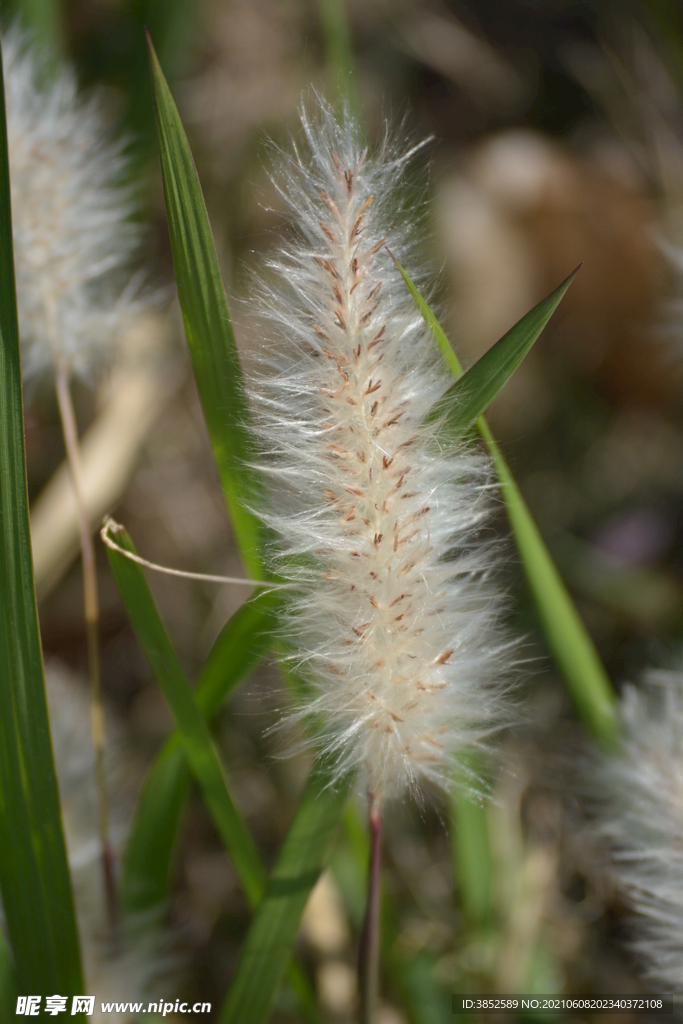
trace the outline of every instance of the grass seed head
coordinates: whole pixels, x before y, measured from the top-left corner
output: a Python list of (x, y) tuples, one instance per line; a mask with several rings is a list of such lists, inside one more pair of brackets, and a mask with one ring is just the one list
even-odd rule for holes
[(29, 380), (53, 368), (59, 360), (65, 361), (71, 373), (87, 375), (104, 359), (135, 313), (137, 289), (128, 268), (140, 233), (130, 218), (134, 208), (132, 189), (121, 182), (126, 163), (123, 143), (113, 138), (105, 123), (97, 96), (84, 101), (78, 94), (75, 77), (68, 67), (54, 72), (24, 34), (15, 27), (3, 36), (3, 52), (17, 301), (24, 377)]
[(620, 704), (624, 736), (620, 753), (602, 756), (597, 774), (593, 769), (589, 779), (598, 837), (610, 850), (609, 873), (634, 910), (632, 947), (644, 962), (647, 975), (665, 991), (683, 994), (683, 673), (658, 671), (650, 673), (645, 688), (626, 687)]
[(265, 519), (279, 539), (273, 568), (295, 587), (283, 627), (293, 660), (309, 685), (309, 697), (299, 711), (322, 725), (324, 750), (341, 771), (358, 769), (376, 797), (399, 795), (427, 781), (447, 786), (459, 756), (509, 721), (510, 643), (500, 629), (501, 594), (492, 577), (500, 549), (482, 538), (491, 517), (491, 463), (468, 442), (444, 452), (437, 441), (438, 424), (426, 420), (453, 381), (387, 250), (388, 246), (418, 280), (422, 279), (412, 248), (422, 204), (409, 200), (408, 171), (418, 148), (386, 140), (375, 153), (367, 149), (348, 110), (340, 119), (322, 102), (314, 115), (302, 112), (303, 144), (280, 156), (274, 180), (292, 219), (295, 233), (266, 264), (258, 288), (264, 335), (251, 381), (262, 466), (272, 488)]

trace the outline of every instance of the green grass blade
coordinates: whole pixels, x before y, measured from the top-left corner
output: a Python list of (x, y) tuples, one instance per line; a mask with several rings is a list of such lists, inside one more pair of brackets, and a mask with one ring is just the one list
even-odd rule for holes
[(452, 386), (439, 404), (439, 409), (447, 413), (445, 429), (454, 436), (462, 436), (486, 410), (523, 360), (547, 324), (579, 270), (580, 265), (548, 296), (536, 305), (507, 332), (465, 373)]
[(485, 804), (472, 795), (465, 786), (454, 787), (451, 797), (451, 818), (453, 829), (453, 852), (456, 882), (460, 896), (460, 904), (469, 922), (476, 926), (485, 924), (491, 918), (493, 887), (493, 866), (487, 815)]
[(266, 1020), (272, 1001), (286, 969), (306, 901), (323, 868), (349, 792), (352, 779), (348, 778), (332, 788), (330, 776), (323, 769), (315, 769), (311, 775), (275, 866), (269, 879), (265, 895), (249, 930), (238, 966), (219, 1017), (219, 1024), (259, 1024)]
[[(254, 906), (262, 896), (265, 879), (260, 858), (249, 833), (230, 795), (226, 777), (207, 724), (197, 703), (158, 612), (141, 567), (108, 547), (108, 556), (116, 584), (133, 626), (175, 719), (189, 765), (200, 786), (204, 799), (224, 843), (231, 856), (248, 900)], [(135, 551), (132, 542), (124, 530), (113, 535), (116, 542), (123, 550)]]
[(48, 721), (30, 545), (21, 386), (21, 375), (12, 249), (12, 233), (4, 97), (0, 96), (0, 881), (8, 934), (17, 970), (19, 991), (31, 994), (75, 994), (83, 992), (78, 941)]
[(418, 309), (422, 315), (448, 366), (454, 377), (459, 378), (463, 373), (462, 368), (441, 326), (426, 301), (422, 296), (404, 269), (391, 252), (391, 257), (400, 273)]
[(227, 696), (260, 662), (272, 646), (272, 638), (282, 597), (275, 590), (258, 593), (245, 602), (222, 629), (211, 651), (198, 683), (195, 694), (199, 706), (206, 718), (213, 718)]
[[(483, 417), (478, 417), (477, 426), (490, 451), (500, 483), (514, 537), (549, 647), (563, 676), (577, 712), (585, 724), (599, 740), (608, 744), (614, 742), (617, 730), (615, 694), (597, 651), (560, 576), (512, 475)], [(454, 376), (461, 377), (462, 370), (446, 336), (433, 313), (404, 270), (399, 266), (405, 282)]]
[[(162, 905), (167, 898), (179, 822), (189, 790), (190, 773), (179, 733), (175, 731), (168, 739), (155, 761), (145, 781), (124, 858), (121, 888), (122, 904), (127, 911), (149, 911)], [(198, 705), (205, 718), (211, 720), (227, 696), (265, 656), (271, 644), (270, 633), (274, 624), (278, 598), (275, 592), (259, 594), (249, 600), (235, 613), (222, 630), (213, 647), (194, 693)]]
[(190, 791), (191, 772), (177, 731), (158, 754), (146, 777), (136, 809), (135, 816), (124, 854), (120, 890), (121, 905), (125, 913), (161, 911), (168, 897), (181, 817)]
[(486, 423), (481, 419), (478, 426), (491, 454), (501, 486), (515, 540), (549, 647), (564, 678), (578, 715), (599, 741), (612, 744), (617, 736), (616, 696), (599, 655), (564, 584), (504, 458)]
[(354, 72), (354, 62), (346, 3), (346, 0), (317, 0), (323, 30), (327, 60), (336, 80), (336, 84), (341, 96), (347, 98), (353, 110), (358, 110), (358, 101), (356, 83)]
[(165, 201), (179, 298), (197, 385), (234, 531), (247, 568), (255, 578), (263, 577), (260, 556), (261, 525), (245, 505), (258, 499), (260, 484), (254, 472), (248, 468), (252, 447), (248, 430), (249, 412), (235, 339), (215, 248), (199, 180), (179, 115), (154, 50), (150, 41), (150, 62)]
[[(122, 903), (126, 912), (160, 910), (167, 895), (179, 820), (189, 790), (191, 765), (212, 815), (235, 865), (251, 908), (257, 907), (263, 893), (266, 871), (249, 833), (229, 795), (220, 764), (202, 715), (212, 718), (227, 695), (262, 658), (269, 648), (278, 596), (274, 592), (254, 595), (228, 622), (215, 642), (194, 696), (189, 687), (157, 611), (144, 576), (138, 566), (109, 549), (109, 556), (116, 582), (134, 626), (180, 728), (169, 738), (149, 773), (139, 804), (126, 852), (122, 885)], [(307, 1020), (315, 1024), (319, 1021), (314, 997), (306, 975), (295, 961), (287, 965), (287, 979)], [(125, 550), (134, 550), (128, 535), (119, 532), (116, 539)], [(126, 578), (125, 569), (129, 566), (136, 571)]]

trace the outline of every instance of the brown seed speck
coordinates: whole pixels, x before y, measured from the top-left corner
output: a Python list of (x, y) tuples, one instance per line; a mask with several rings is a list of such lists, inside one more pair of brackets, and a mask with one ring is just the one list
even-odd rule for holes
[(386, 241), (386, 237), (383, 237), (368, 250), (366, 254), (366, 257), (374, 254), (385, 245)]
[(445, 664), (450, 658), (453, 653), (453, 649), (450, 649), (443, 652), (435, 659), (432, 664)]
[(339, 223), (342, 224), (342, 219), (339, 210), (337, 206), (324, 190), (319, 190), (319, 196)]

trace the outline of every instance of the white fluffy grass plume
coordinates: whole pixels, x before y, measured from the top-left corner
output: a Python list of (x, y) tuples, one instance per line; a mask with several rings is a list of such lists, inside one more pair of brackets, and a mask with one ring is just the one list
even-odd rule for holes
[(119, 183), (125, 163), (122, 146), (107, 130), (96, 97), (84, 102), (78, 95), (75, 79), (68, 67), (54, 73), (23, 33), (14, 27), (2, 36), (17, 296), (24, 377), (31, 378), (50, 369), (62, 358), (71, 373), (88, 374), (99, 362), (128, 323), (133, 309), (130, 276), (126, 270), (139, 235), (129, 218), (133, 207), (130, 189)]
[(621, 701), (621, 716), (625, 734), (620, 753), (602, 758), (597, 776), (591, 771), (590, 791), (597, 810), (596, 825), (599, 836), (610, 848), (609, 873), (634, 910), (632, 947), (644, 962), (647, 975), (665, 990), (683, 994), (683, 673), (653, 672), (647, 678), (647, 685), (642, 692), (627, 686)]
[(440, 451), (435, 426), (424, 421), (453, 381), (387, 250), (387, 245), (414, 275), (411, 247), (420, 207), (406, 202), (406, 173), (415, 151), (387, 141), (373, 154), (362, 144), (359, 129), (347, 111), (339, 122), (324, 103), (313, 119), (303, 112), (304, 143), (281, 161), (273, 177), (294, 223), (293, 236), (268, 263), (261, 279), (259, 305), (264, 318), (264, 335), (251, 385), (262, 460), (271, 488), (266, 520), (279, 539), (273, 567), (294, 586), (284, 629), (298, 667), (313, 692), (302, 711), (323, 724), (324, 750), (342, 770), (359, 768), (374, 797), (398, 795), (426, 780), (447, 785), (459, 754), (504, 724), (509, 713), (505, 696), (509, 646), (498, 629), (501, 599), (490, 577), (497, 549), (481, 539), (491, 508), (487, 491), (491, 472), (487, 459), (464, 443), (457, 453)]

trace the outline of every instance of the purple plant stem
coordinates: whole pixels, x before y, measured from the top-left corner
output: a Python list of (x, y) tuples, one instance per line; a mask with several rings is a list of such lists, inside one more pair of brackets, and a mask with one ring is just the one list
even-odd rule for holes
[(380, 917), (380, 886), (382, 822), (380, 801), (369, 793), (369, 807), (370, 855), (366, 911), (359, 949), (359, 980), (361, 1005), (360, 1024), (372, 1024), (376, 1009), (379, 987)]

